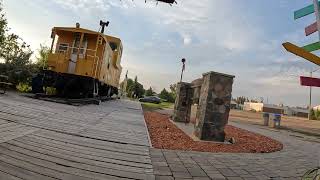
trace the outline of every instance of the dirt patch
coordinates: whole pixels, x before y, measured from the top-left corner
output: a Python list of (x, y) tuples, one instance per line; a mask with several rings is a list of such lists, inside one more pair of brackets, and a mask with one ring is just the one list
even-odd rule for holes
[(270, 138), (235, 127), (230, 125), (227, 125), (225, 130), (227, 138), (234, 137), (237, 143), (233, 144), (222, 144), (207, 142), (199, 142), (192, 139), (181, 130), (172, 123), (171, 123), (169, 119), (169, 115), (161, 114), (157, 112), (145, 112), (144, 114), (145, 118), (148, 128), (153, 147), (161, 149), (179, 150), (190, 151), (213, 152), (219, 152), (242, 153), (265, 153), (278, 151), (282, 149), (283, 145), (279, 142)]

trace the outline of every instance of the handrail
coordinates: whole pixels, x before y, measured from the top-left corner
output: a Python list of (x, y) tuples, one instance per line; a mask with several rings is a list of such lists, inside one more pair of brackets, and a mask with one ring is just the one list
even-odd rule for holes
[(59, 51), (59, 46), (60, 47), (67, 47), (67, 48), (66, 52), (67, 51), (70, 49), (85, 49), (89, 51), (94, 51), (94, 52), (97, 50), (85, 48), (80, 48), (72, 46), (63, 46), (59, 45), (57, 50), (56, 48), (56, 51)]

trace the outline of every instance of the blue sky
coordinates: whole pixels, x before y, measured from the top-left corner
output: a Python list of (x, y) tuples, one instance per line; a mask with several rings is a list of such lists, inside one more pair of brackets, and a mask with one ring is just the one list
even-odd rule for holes
[[(187, 61), (184, 81), (190, 81), (201, 76), (202, 72), (215, 71), (236, 75), (233, 91), (233, 97), (242, 95), (258, 99), (262, 97), (270, 103), (297, 106), (307, 106), (309, 87), (300, 87), (299, 82), (299, 75), (307, 75), (310, 70), (318, 69), (316, 65), (290, 54), (283, 49), (281, 44), (287, 40), (302, 46), (308, 43), (315, 42), (318, 38), (317, 33), (308, 37), (304, 37), (304, 27), (316, 21), (314, 15), (293, 21), (293, 11), (312, 3), (312, 0), (265, 0), (261, 1), (251, 0), (200, 0), (178, 0), (178, 5), (171, 6), (149, 0), (145, 5), (144, 0), (51, 0), (4, 0), (4, 9), (12, 31), (20, 35), (36, 51), (40, 43), (50, 44), (49, 37), (53, 26), (74, 26), (77, 21), (84, 28), (98, 30), (99, 19), (111, 21), (106, 33), (122, 38), (124, 48), (124, 52), (122, 60), (123, 76), (128, 69), (131, 77), (137, 76), (147, 89), (151, 85), (157, 92), (178, 81), (181, 67), (180, 59), (184, 57)], [(313, 105), (320, 104), (320, 89), (313, 87)], [(320, 76), (320, 70), (313, 75)]]

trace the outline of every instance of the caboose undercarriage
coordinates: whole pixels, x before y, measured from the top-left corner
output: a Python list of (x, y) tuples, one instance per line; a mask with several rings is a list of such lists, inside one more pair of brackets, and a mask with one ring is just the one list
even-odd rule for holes
[(33, 93), (43, 93), (47, 87), (53, 87), (56, 91), (55, 96), (73, 99), (84, 98), (90, 98), (99, 96), (103, 96), (110, 97), (118, 94), (118, 88), (103, 83), (98, 80), (91, 77), (82, 76), (65, 73), (59, 73), (49, 70), (43, 70), (43, 72), (38, 74), (32, 80), (32, 89)]

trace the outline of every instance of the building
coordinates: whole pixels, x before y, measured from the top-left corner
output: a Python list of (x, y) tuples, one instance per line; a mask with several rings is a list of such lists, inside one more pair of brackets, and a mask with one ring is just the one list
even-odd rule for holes
[(259, 103), (245, 102), (244, 105), (244, 110), (247, 111), (264, 112), (280, 114), (283, 114), (284, 112), (284, 108), (276, 105), (271, 104)]
[(284, 107), (284, 115), (293, 116), (302, 117), (307, 118), (309, 113), (309, 110), (305, 108), (291, 107), (286, 107), (288, 106)]
[[(246, 111), (265, 112), (271, 113), (280, 114), (291, 116), (302, 117), (307, 118), (309, 113), (308, 109), (305, 108), (291, 107), (286, 106), (284, 107), (271, 104), (258, 103), (246, 102), (244, 104), (244, 110)], [(320, 107), (319, 105), (319, 109), (320, 111)]]
[(232, 100), (230, 104), (230, 109), (239, 109), (239, 105), (237, 104), (238, 103)]
[(313, 110), (320, 111), (320, 105), (313, 107)]

